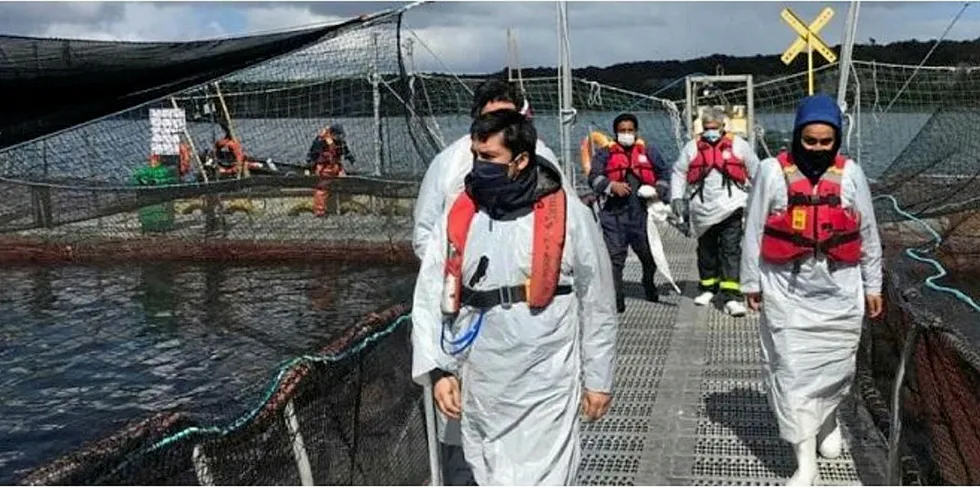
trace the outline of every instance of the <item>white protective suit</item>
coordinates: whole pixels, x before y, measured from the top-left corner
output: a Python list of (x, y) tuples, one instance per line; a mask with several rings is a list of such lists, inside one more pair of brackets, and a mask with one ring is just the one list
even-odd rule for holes
[[(670, 201), (677, 199), (689, 199), (689, 209), (691, 222), (694, 228), (695, 236), (700, 237), (711, 227), (723, 221), (740, 208), (744, 208), (747, 200), (747, 192), (731, 184), (731, 196), (720, 171), (712, 170), (704, 181), (703, 190), (698, 196), (691, 198), (692, 188), (688, 187), (687, 177), (689, 165), (697, 155), (697, 140), (691, 140), (683, 147), (677, 160), (673, 166), (671, 180), (671, 194)], [(744, 161), (750, 177), (749, 187), (758, 170), (759, 160), (749, 143), (739, 136), (734, 136), (732, 146), (734, 153)]]
[[(413, 380), (424, 385), (431, 370), (438, 368), (457, 372), (462, 384), (462, 436), (465, 455), (478, 485), (569, 485), (575, 481), (580, 459), (579, 421), (582, 387), (599, 392), (612, 392), (616, 352), (617, 317), (614, 306), (611, 265), (599, 229), (589, 209), (573, 195), (568, 195), (566, 237), (559, 285), (573, 285), (576, 294), (558, 295), (546, 309), (532, 314), (526, 303), (515, 303), (509, 310), (497, 305), (486, 312), (479, 332), (469, 349), (454, 357), (446, 353), (440, 345), (443, 320), (440, 304), (443, 288), (446, 241), (446, 218), (438, 219), (423, 258), (413, 302)], [(464, 254), (462, 282), (469, 283), (483, 255), (490, 259), (483, 279), (473, 287), (477, 290), (489, 290), (525, 282), (530, 273), (534, 218), (533, 213), (508, 221), (493, 220), (481, 210), (472, 221)], [(453, 340), (468, 331), (478, 316), (474, 309), (463, 306), (446, 340)]]
[[(428, 240), (432, 233), (438, 219), (443, 218), (448, 206), (464, 189), (464, 178), (472, 170), (473, 156), (471, 150), (471, 136), (467, 134), (449, 145), (433, 158), (420, 186), (419, 193), (414, 210), (413, 249), (418, 258), (422, 259)], [(539, 139), (536, 145), (536, 156), (545, 158), (557, 167), (557, 156)], [(563, 186), (567, 189), (572, 188), (563, 177)], [(571, 191), (568, 196), (576, 194)]]
[[(444, 219), (451, 203), (464, 189), (465, 176), (472, 170), (473, 156), (471, 150), (471, 136), (467, 134), (459, 138), (436, 155), (431, 162), (422, 181), (414, 210), (413, 249), (417, 257), (422, 260), (430, 238), (439, 219)], [(451, 445), (461, 445), (459, 426), (458, 422), (449, 420), (437, 409), (438, 425), (438, 437), (440, 442)], [(537, 157), (543, 157), (557, 166), (557, 159), (554, 153), (539, 139), (535, 149)], [(563, 186), (568, 190), (572, 188), (563, 178)], [(567, 194), (574, 195), (573, 189)]]
[(802, 261), (798, 273), (794, 274), (792, 265), (774, 265), (761, 261), (761, 243), (765, 221), (771, 213), (787, 206), (787, 184), (781, 168), (775, 157), (761, 161), (758, 175), (754, 180), (748, 204), (741, 262), (741, 286), (743, 293), (762, 292), (760, 336), (770, 402), (778, 422), (781, 438), (794, 444), (817, 436), (820, 426), (833, 414), (848, 391), (854, 374), (856, 356), (865, 310), (865, 295), (880, 293), (882, 284), (882, 250), (869, 187), (861, 167), (851, 160), (847, 160), (842, 178), (842, 206), (855, 208), (863, 217), (860, 232), (863, 244), (863, 254), (860, 266), (835, 265), (833, 271), (825, 258), (811, 256)]

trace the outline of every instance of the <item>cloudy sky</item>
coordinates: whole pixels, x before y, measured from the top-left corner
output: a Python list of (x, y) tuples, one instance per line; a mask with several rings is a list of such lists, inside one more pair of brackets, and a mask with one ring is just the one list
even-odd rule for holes
[[(777, 54), (790, 44), (795, 36), (779, 18), (780, 9), (788, 5), (808, 22), (825, 4), (833, 7), (837, 14), (822, 34), (832, 45), (840, 42), (848, 3), (768, 2), (568, 2), (573, 64), (577, 67), (646, 60), (685, 59), (718, 53), (734, 55)], [(176, 41), (239, 35), (328, 22), (401, 4), (397, 2), (184, 2), (132, 3), (124, 2), (40, 3), (0, 2), (0, 33), (22, 35), (111, 40)], [(557, 58), (555, 23), (556, 3), (550, 2), (434, 2), (406, 13), (405, 24), (456, 73), (490, 72), (502, 68), (506, 59), (505, 29), (512, 28), (517, 34), (522, 66), (555, 65)], [(881, 43), (913, 38), (921, 40), (937, 39), (964, 4), (960, 2), (866, 2), (862, 2), (858, 35), (860, 43), (872, 38)], [(947, 37), (951, 39), (968, 39), (980, 36), (980, 5), (969, 7)], [(417, 44), (415, 54), (418, 69), (440, 70), (434, 58)]]

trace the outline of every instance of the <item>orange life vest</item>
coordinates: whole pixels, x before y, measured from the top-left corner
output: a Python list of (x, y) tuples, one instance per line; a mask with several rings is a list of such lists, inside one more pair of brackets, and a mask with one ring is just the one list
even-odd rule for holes
[(343, 173), (343, 167), (341, 163), (342, 154), (340, 145), (333, 141), (328, 142), (324, 139), (323, 147), (314, 163), (314, 172), (317, 176), (328, 177), (334, 177)]
[(610, 153), (605, 172), (610, 181), (617, 182), (625, 182), (627, 172), (631, 172), (640, 179), (641, 184), (654, 186), (656, 178), (653, 163), (647, 156), (645, 143), (641, 140), (637, 140), (632, 147), (629, 158), (623, 147), (617, 143), (610, 144), (608, 148)]
[[(566, 232), (566, 196), (564, 190), (559, 190), (542, 198), (534, 204), (534, 230), (533, 234), (531, 276), (522, 284), (528, 306), (532, 308), (543, 308), (550, 304), (557, 292)], [(477, 204), (468, 193), (463, 192), (456, 199), (448, 215), (447, 235), (448, 239), (448, 250), (444, 268), (445, 281), (448, 288), (444, 292), (451, 302), (443, 304), (443, 311), (448, 314), (453, 314), (458, 311), (462, 294), (462, 272), (464, 253), (471, 222), (477, 211)]]
[(687, 182), (692, 185), (702, 183), (712, 170), (717, 170), (728, 180), (732, 181), (739, 185), (744, 185), (748, 179), (748, 172), (743, 159), (736, 156), (733, 150), (733, 135), (727, 133), (718, 143), (713, 145), (700, 138), (697, 142), (697, 156), (691, 161), (687, 174)]
[(179, 159), (178, 174), (182, 177), (190, 172), (190, 166), (191, 156), (190, 147), (184, 143), (179, 143)]
[(583, 138), (580, 144), (580, 163), (584, 174), (588, 175), (591, 171), (593, 153), (596, 148), (601, 149), (607, 149), (612, 142), (612, 139), (598, 130), (590, 132), (589, 135)]
[(215, 159), (220, 162), (229, 163), (243, 163), (245, 160), (245, 155), (240, 144), (237, 140), (229, 138), (223, 138), (215, 142)]
[(794, 164), (789, 153), (785, 151), (776, 156), (784, 172), (788, 189), (788, 199), (787, 208), (772, 215), (767, 219), (762, 240), (761, 256), (764, 260), (776, 264), (785, 264), (803, 258), (808, 254), (823, 253), (829, 260), (845, 264), (859, 264), (862, 254), (862, 243), (860, 233), (861, 215), (852, 208), (843, 208), (841, 200), (841, 188), (843, 171), (846, 159), (838, 154), (833, 165), (829, 167), (815, 186), (810, 181)]

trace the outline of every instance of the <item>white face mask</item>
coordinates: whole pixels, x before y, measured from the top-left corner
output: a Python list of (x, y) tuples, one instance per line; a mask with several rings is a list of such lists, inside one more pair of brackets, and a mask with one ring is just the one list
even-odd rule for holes
[(629, 133), (617, 133), (617, 141), (621, 146), (628, 147), (633, 145), (635, 141), (635, 134)]

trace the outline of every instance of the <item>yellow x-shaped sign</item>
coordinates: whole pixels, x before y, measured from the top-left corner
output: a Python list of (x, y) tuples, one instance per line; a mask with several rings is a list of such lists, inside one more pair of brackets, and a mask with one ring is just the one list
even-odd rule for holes
[(808, 47), (808, 37), (814, 50), (822, 55), (830, 64), (837, 60), (836, 55), (822, 39), (818, 36), (818, 32), (828, 23), (833, 16), (835, 12), (827, 6), (808, 27), (788, 8), (782, 10), (781, 17), (799, 36), (783, 53), (781, 59), (787, 66), (802, 52)]

